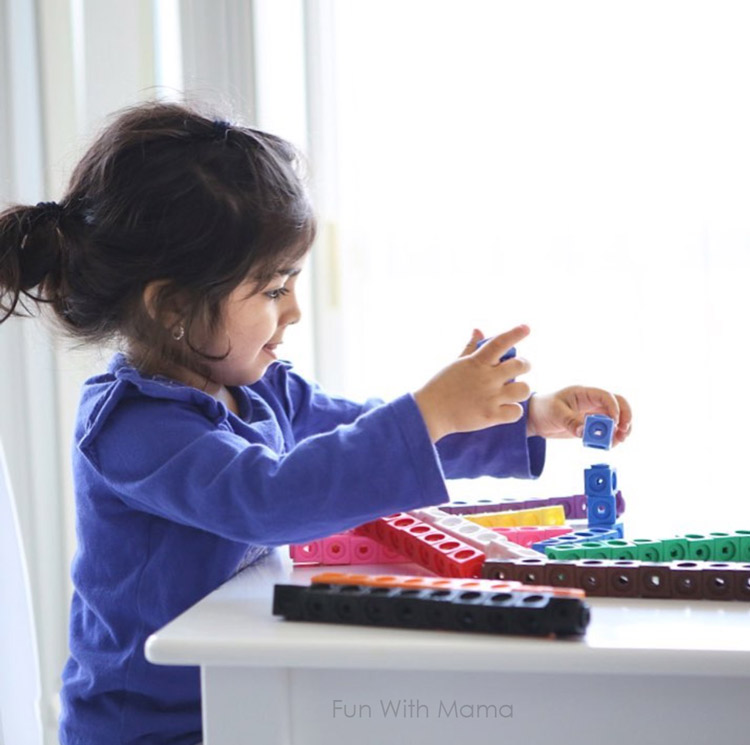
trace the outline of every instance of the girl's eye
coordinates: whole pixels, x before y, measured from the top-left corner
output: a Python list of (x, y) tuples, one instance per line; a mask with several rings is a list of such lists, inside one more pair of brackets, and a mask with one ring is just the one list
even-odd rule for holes
[(290, 290), (284, 287), (282, 287), (277, 289), (265, 292), (266, 296), (273, 300), (278, 300), (285, 295), (289, 294)]

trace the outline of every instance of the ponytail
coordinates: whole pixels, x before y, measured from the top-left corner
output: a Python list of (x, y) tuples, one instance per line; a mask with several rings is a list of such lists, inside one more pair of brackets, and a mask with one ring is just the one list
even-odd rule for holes
[(65, 207), (54, 202), (41, 202), (34, 206), (14, 206), (0, 214), (0, 324), (12, 316), (30, 315), (29, 299), (35, 304), (52, 303), (56, 310), (62, 310), (61, 296), (62, 258), (64, 243), (62, 226), (65, 216)]

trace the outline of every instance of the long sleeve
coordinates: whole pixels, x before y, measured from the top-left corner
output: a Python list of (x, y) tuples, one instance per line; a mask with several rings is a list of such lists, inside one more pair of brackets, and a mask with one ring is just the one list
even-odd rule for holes
[[(472, 478), (486, 475), (496, 477), (537, 478), (543, 470), (546, 450), (544, 437), (526, 437), (528, 402), (523, 402), (523, 418), (516, 423), (498, 426), (475, 432), (448, 435), (436, 444), (445, 478)], [(272, 385), (276, 395), (286, 402), (286, 413), (292, 423), (294, 437), (299, 440), (310, 435), (328, 431), (340, 424), (352, 422), (363, 413), (383, 403), (378, 398), (359, 403), (325, 393), (319, 386), (309, 383), (295, 373), (287, 363), (274, 366), (265, 385)]]
[(234, 540), (270, 546), (305, 541), (352, 527), (382, 515), (441, 503), (448, 499), (439, 461), (413, 398), (407, 394), (390, 403), (369, 410), (353, 422), (303, 440), (283, 454), (266, 432), (275, 424), (266, 419), (248, 427), (243, 436), (231, 430), (225, 420), (216, 424), (188, 405), (136, 396), (120, 400), (101, 424), (81, 442), (80, 449), (108, 489), (133, 508)]
[(282, 361), (272, 367), (261, 382), (252, 387), (265, 398), (272, 398), (283, 402), (284, 412), (290, 423), (293, 437), (298, 442), (312, 435), (328, 432), (342, 424), (350, 424), (363, 414), (383, 404), (382, 399), (372, 398), (360, 403), (343, 397), (327, 393), (319, 385), (308, 381), (296, 373), (288, 363)]
[(546, 440), (541, 437), (527, 437), (528, 401), (523, 403), (524, 415), (519, 421), (511, 424), (500, 425), (476, 432), (455, 434), (444, 437), (436, 445), (446, 478), (472, 478), (485, 475), (495, 477), (536, 478), (542, 473), (546, 452)]

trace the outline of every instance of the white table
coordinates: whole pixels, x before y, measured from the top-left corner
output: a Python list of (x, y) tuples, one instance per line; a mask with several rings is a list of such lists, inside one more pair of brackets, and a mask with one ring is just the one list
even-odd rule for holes
[[(294, 568), (282, 549), (244, 571), (152, 636), (146, 644), (146, 657), (156, 664), (199, 665), (201, 669), (205, 745), (316, 745), (405, 743), (458, 744), (483, 741), (511, 745), (542, 745), (599, 741), (614, 745), (716, 742), (730, 744), (750, 742), (750, 604), (732, 602), (590, 598), (592, 620), (585, 638), (573, 641), (291, 622), (270, 615), (273, 583), (308, 584), (311, 575), (337, 567)], [(412, 564), (339, 568), (348, 571), (426, 574)]]

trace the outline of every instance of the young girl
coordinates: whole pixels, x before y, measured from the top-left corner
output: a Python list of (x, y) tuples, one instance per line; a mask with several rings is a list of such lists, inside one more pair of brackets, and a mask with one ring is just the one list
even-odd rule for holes
[(390, 513), (447, 502), (444, 477), (536, 477), (543, 469), (545, 437), (577, 437), (587, 412), (605, 413), (615, 419), (617, 443), (628, 436), (632, 414), (625, 399), (598, 389), (575, 386), (547, 396), (534, 396), (519, 378), (530, 366), (521, 356), (499, 363), (501, 356), (530, 332), (522, 325), (477, 347), (481, 334), (476, 330), (462, 355), (423, 386), (388, 403), (373, 400), (360, 404), (326, 394), (276, 357), (289, 326), (301, 320), (294, 287), (315, 235), (315, 220), (289, 144), (270, 134), (208, 118), (177, 104), (150, 103), (124, 112), (97, 139), (76, 169), (62, 201), (10, 208), (0, 215), (0, 305), (6, 318), (36, 303), (47, 304), (68, 334), (91, 343), (116, 342), (121, 350), (104, 373), (85, 382), (75, 429), (73, 463), (76, 493), (78, 550), (73, 565), (74, 592), (70, 624), (70, 658), (63, 672), (61, 740), (64, 745), (195, 743), (202, 737), (198, 669), (149, 665), (142, 650), (147, 637), (272, 547), (320, 538)]

